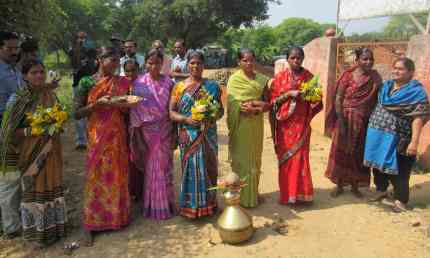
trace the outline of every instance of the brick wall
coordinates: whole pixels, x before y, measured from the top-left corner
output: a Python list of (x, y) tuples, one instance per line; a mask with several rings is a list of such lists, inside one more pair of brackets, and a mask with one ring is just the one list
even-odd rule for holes
[[(415, 78), (422, 82), (426, 89), (430, 98), (430, 34), (424, 35), (417, 35), (411, 38), (406, 55), (410, 58), (414, 60), (416, 65), (416, 69)], [(424, 128), (420, 139), (419, 152), (419, 160), (422, 165), (427, 168), (430, 168), (430, 122), (428, 122)]]
[(336, 61), (337, 39), (333, 37), (322, 37), (313, 40), (304, 47), (305, 57), (303, 66), (315, 75), (319, 75), (323, 90), (323, 98), (324, 108), (313, 120), (311, 125), (313, 129), (323, 134), (328, 134), (325, 128), (325, 120), (327, 113), (328, 107), (332, 105), (330, 96), (333, 96), (333, 91), (336, 81)]

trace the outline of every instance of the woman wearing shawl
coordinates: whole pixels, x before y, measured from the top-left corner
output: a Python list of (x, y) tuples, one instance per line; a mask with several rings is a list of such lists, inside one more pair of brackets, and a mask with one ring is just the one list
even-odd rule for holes
[(229, 153), (233, 172), (239, 175), (240, 179), (246, 179), (246, 185), (241, 191), (241, 205), (245, 207), (256, 207), (258, 204), (258, 187), (261, 172), (264, 128), (263, 117), (263, 112), (268, 111), (268, 104), (262, 100), (265, 93), (266, 80), (262, 75), (255, 73), (254, 69), (255, 59), (254, 51), (247, 49), (243, 49), (239, 51), (238, 58), (240, 69), (231, 76), (227, 84), (227, 124), (229, 131)]
[(82, 78), (79, 84), (78, 96), (75, 100), (76, 108), (75, 115), (77, 119), (88, 117), (87, 133), (88, 137), (87, 170), (85, 187), (83, 223), (85, 231), (85, 244), (91, 246), (93, 241), (93, 231), (116, 230), (128, 225), (130, 217), (130, 204), (128, 186), (129, 158), (126, 127), (123, 114), (126, 110), (109, 102), (110, 97), (125, 95), (129, 92), (130, 81), (124, 77), (114, 75), (119, 63), (119, 55), (115, 49), (103, 47), (100, 52), (98, 59), (99, 65), (99, 72), (93, 76)]
[(26, 118), (26, 113), (32, 113), (36, 111), (37, 107), (48, 108), (58, 104), (55, 93), (45, 85), (46, 75), (44, 66), (40, 61), (29, 60), (23, 64), (23, 73), (28, 84), (27, 88), (17, 92), (17, 97), (9, 106), (3, 118), (1, 136), (4, 141), (2, 148), (2, 167), (6, 163), (7, 167), (14, 166), (23, 173), (22, 182), (21, 216), (24, 239), (34, 242), (35, 247), (39, 248), (52, 243), (58, 239), (65, 236), (66, 210), (64, 198), (64, 193), (62, 169), (62, 149), (59, 135), (49, 136), (38, 136), (35, 130), (31, 128), (29, 122)]
[(305, 101), (300, 97), (299, 91), (301, 84), (312, 79), (313, 75), (309, 71), (302, 67), (304, 56), (303, 48), (298, 47), (293, 47), (288, 50), (287, 56), (288, 68), (278, 73), (275, 77), (272, 84), (270, 94), (270, 100), (273, 106), (271, 113), (271, 119), (273, 130), (273, 134), (275, 149), (279, 163), (280, 204), (294, 204), (299, 201), (302, 202), (311, 202), (313, 199), (313, 190), (311, 174), (309, 162), (309, 147), (311, 135), (311, 130), (310, 123), (312, 119), (322, 108), (322, 102), (313, 103)]
[(133, 84), (132, 94), (143, 97), (143, 100), (135, 107), (131, 108), (130, 113), (130, 141), (131, 159), (138, 172), (144, 175), (143, 182), (139, 182), (143, 187), (143, 216), (159, 220), (171, 218), (175, 215), (175, 204), (173, 178), (173, 152), (172, 148), (173, 138), (173, 127), (169, 117), (169, 112), (168, 108), (171, 90), (173, 86), (173, 81), (167, 76), (160, 74), (161, 67), (163, 60), (163, 55), (161, 51), (156, 49), (151, 49), (146, 56), (146, 64), (147, 74), (139, 76)]
[(325, 174), (337, 187), (331, 194), (334, 198), (343, 193), (343, 187), (350, 185), (352, 193), (359, 198), (362, 197), (359, 186), (370, 186), (370, 170), (363, 165), (364, 145), (368, 121), (371, 113), (376, 103), (378, 90), (382, 80), (378, 73), (372, 69), (374, 61), (372, 50), (365, 48), (360, 48), (356, 50), (356, 66), (344, 72), (338, 81), (333, 99), (334, 106), (329, 111), (327, 123), (328, 128), (332, 131), (332, 144), (327, 168)]
[(375, 201), (380, 200), (387, 196), (386, 191), (390, 181), (393, 186), (395, 202), (394, 205), (394, 211), (399, 212), (404, 211), (409, 200), (409, 181), (411, 170), (415, 160), (420, 135), (423, 126), (428, 119), (430, 114), (430, 107), (427, 96), (422, 84), (416, 80), (412, 80), (415, 69), (414, 62), (408, 58), (400, 58), (394, 62), (392, 74), (394, 79), (385, 81), (379, 92), (377, 105), (371, 115), (368, 128), (365, 145), (364, 164), (369, 167), (373, 168), (374, 174), (374, 181), (377, 190), (381, 194), (373, 200)]
[[(176, 84), (173, 90), (169, 106), (170, 114), (171, 119), (178, 124), (178, 140), (180, 151), (182, 170), (182, 177), (180, 199), (180, 215), (190, 218), (197, 218), (214, 214), (217, 208), (216, 195), (216, 191), (208, 190), (217, 185), (218, 163), (218, 155), (217, 130), (216, 123), (211, 123), (194, 120), (192, 116), (192, 108), (195, 102), (205, 95), (212, 96), (220, 105), (220, 88), (216, 82), (201, 78), (204, 66), (204, 58), (202, 53), (195, 51), (189, 54), (188, 59), (188, 68), (190, 72), (190, 77)], [(222, 106), (215, 119), (219, 119), (223, 114)]]

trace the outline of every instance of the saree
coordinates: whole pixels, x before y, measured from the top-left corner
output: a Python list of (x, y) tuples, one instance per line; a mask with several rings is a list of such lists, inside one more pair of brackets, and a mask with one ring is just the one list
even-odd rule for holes
[[(381, 83), (381, 78), (376, 71), (371, 71), (369, 75), (363, 75), (356, 81), (353, 77), (353, 73), (356, 68), (355, 66), (342, 75), (338, 81), (335, 93), (342, 89), (344, 92), (344, 97), (342, 105), (342, 111), (347, 127), (345, 136), (340, 131), (340, 123), (334, 107), (328, 112), (327, 125), (332, 133), (332, 141), (327, 168), (325, 174), (334, 184), (341, 186), (355, 185), (360, 186), (370, 186), (370, 173), (369, 169), (363, 165), (364, 146), (368, 122), (371, 113), (376, 103), (378, 89)], [(332, 103), (336, 103), (334, 99)]]
[(264, 128), (263, 113), (255, 115), (245, 115), (241, 114), (240, 109), (241, 104), (247, 101), (262, 99), (265, 86), (267, 80), (262, 75), (257, 74), (255, 80), (249, 79), (241, 69), (232, 75), (227, 84), (227, 124), (229, 132), (229, 157), (231, 160), (232, 171), (238, 175), (242, 179), (246, 179), (246, 185), (241, 191), (241, 205), (245, 207), (256, 207), (258, 204), (258, 189), (261, 172), (263, 144)]
[[(205, 123), (204, 126), (193, 126), (184, 123), (178, 124), (178, 142), (179, 146), (182, 172), (181, 188), (179, 202), (180, 215), (190, 218), (196, 218), (213, 215), (217, 210), (216, 191), (209, 189), (217, 185), (218, 165), (218, 154), (217, 131), (216, 123), (209, 124)], [(172, 94), (172, 98), (176, 99), (177, 107), (177, 112), (187, 117), (191, 116), (191, 110), (195, 101), (199, 99), (200, 95), (204, 91), (220, 103), (220, 88), (216, 82), (209, 80), (204, 80), (202, 84), (193, 84), (183, 81), (176, 84)], [(221, 108), (219, 118), (223, 115)]]
[(423, 117), (426, 121), (430, 114), (430, 107), (426, 93), (422, 84), (418, 80), (413, 80), (396, 91), (392, 91), (394, 84), (394, 80), (386, 80), (379, 92), (378, 101), (377, 105), (371, 115), (365, 142), (364, 157), (364, 165), (371, 168), (375, 168), (384, 173), (391, 175), (399, 175), (399, 156), (406, 156), (406, 151), (412, 136), (412, 120), (417, 117)]
[(307, 70), (303, 68), (301, 72), (298, 76), (293, 76), (292, 72), (288, 69), (280, 72), (275, 76), (270, 92), (270, 100), (273, 107), (271, 111), (271, 119), (272, 123), (274, 144), (279, 164), (279, 170), (280, 204), (296, 203), (298, 201), (309, 202), (313, 200), (313, 189), (312, 180), (309, 162), (309, 149), (311, 134), (310, 122), (316, 114), (322, 110), (322, 102), (312, 103), (304, 101), (301, 97), (287, 99), (286, 101), (279, 105), (279, 100), (284, 93), (291, 90), (298, 90), (301, 84), (312, 79), (313, 75)]
[[(21, 219), (24, 239), (30, 241), (35, 241), (45, 245), (51, 244), (60, 238), (65, 237), (66, 233), (65, 227), (67, 222), (67, 216), (64, 195), (63, 176), (62, 171), (63, 167), (62, 148), (59, 134), (54, 136), (28, 136), (20, 139), (16, 145), (18, 152), (17, 166), (22, 173), (26, 171), (35, 162), (37, 162), (37, 168), (32, 175), (22, 175), (22, 197), (20, 206), (21, 212)], [(51, 90), (43, 89), (34, 90), (32, 89), (24, 89), (17, 93), (17, 97), (14, 103), (8, 108), (4, 123), (4, 129), (8, 128), (24, 128), (30, 126), (24, 115), (29, 112), (35, 112), (38, 106), (45, 108), (53, 107), (57, 102), (56, 95)], [(51, 149), (43, 155), (43, 160), (39, 156), (49, 141)]]
[(169, 77), (162, 75), (158, 81), (153, 80), (148, 73), (137, 78), (133, 84), (132, 94), (143, 97), (143, 99), (137, 106), (130, 109), (130, 154), (131, 160), (138, 173), (143, 173), (143, 181), (137, 182), (143, 186), (143, 192), (142, 196), (143, 204), (142, 206), (143, 216), (159, 220), (164, 219), (168, 219), (174, 216), (176, 212), (173, 177), (173, 152), (172, 147), (173, 135), (173, 126), (169, 116), (168, 106), (173, 82)]
[[(116, 230), (124, 226), (128, 225), (130, 217), (130, 203), (128, 187), (129, 155), (127, 142), (126, 127), (121, 108), (115, 107), (103, 106), (96, 109), (88, 118), (87, 132), (88, 136), (87, 169), (86, 180), (84, 190), (84, 201), (83, 222), (84, 228), (88, 231)], [(94, 86), (88, 92), (87, 104), (94, 104), (98, 99), (104, 96), (118, 96), (127, 94), (130, 83), (126, 78), (116, 76), (97, 78)]]

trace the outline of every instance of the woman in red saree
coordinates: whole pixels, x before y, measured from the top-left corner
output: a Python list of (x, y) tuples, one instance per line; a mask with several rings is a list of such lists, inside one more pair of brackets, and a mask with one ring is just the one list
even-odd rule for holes
[(302, 48), (294, 47), (288, 50), (287, 59), (289, 67), (276, 75), (271, 86), (270, 93), (270, 99), (273, 106), (271, 113), (271, 118), (272, 130), (275, 148), (279, 163), (280, 204), (286, 204), (299, 202), (311, 202), (313, 199), (313, 189), (309, 161), (309, 148), (311, 132), (310, 123), (312, 119), (322, 108), (322, 102), (313, 103), (305, 101), (300, 97), (299, 89), (302, 83), (311, 80), (313, 76), (309, 71), (302, 67), (304, 56), (304, 52)]
[(380, 75), (374, 70), (372, 70), (374, 59), (372, 51), (366, 48), (360, 48), (356, 50), (356, 65), (343, 73), (338, 81), (333, 99), (334, 106), (329, 109), (326, 124), (332, 133), (332, 144), (327, 169), (325, 174), (337, 187), (331, 194), (334, 198), (343, 193), (343, 187), (351, 184), (352, 193), (359, 198), (362, 197), (359, 186), (370, 186), (370, 173), (369, 169), (363, 165), (363, 160), (365, 140), (368, 122), (370, 115), (376, 104), (378, 89), (382, 82)]
[(126, 125), (124, 119), (124, 109), (109, 102), (110, 97), (125, 95), (129, 92), (130, 81), (124, 77), (113, 75), (119, 64), (119, 56), (113, 48), (102, 48), (99, 58), (99, 72), (94, 76), (81, 79), (78, 90), (77, 107), (75, 113), (76, 118), (88, 117), (88, 124), (87, 128), (88, 140), (87, 167), (83, 213), (83, 224), (86, 234), (85, 245), (92, 245), (93, 237), (92, 233), (96, 231), (116, 230), (128, 225), (130, 216), (130, 205), (128, 183), (129, 169), (127, 136)]

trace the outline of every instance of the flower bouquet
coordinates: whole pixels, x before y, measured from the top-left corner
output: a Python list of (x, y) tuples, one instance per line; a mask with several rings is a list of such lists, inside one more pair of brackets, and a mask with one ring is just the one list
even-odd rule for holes
[(314, 76), (312, 79), (307, 82), (303, 82), (300, 86), (300, 93), (303, 99), (308, 102), (313, 102), (313, 103), (321, 101), (322, 97), (322, 88), (319, 82), (319, 76)]
[(202, 89), (201, 89), (199, 93), (200, 97), (196, 100), (191, 110), (192, 115), (191, 116), (193, 120), (200, 121), (205, 121), (214, 122), (218, 119), (221, 106), (219, 102), (210, 95), (208, 94), (206, 90)]
[(64, 111), (64, 109), (60, 105), (56, 104), (51, 108), (43, 108), (42, 106), (38, 106), (35, 112), (26, 114), (27, 121), (29, 122), (31, 130), (31, 135), (35, 136), (46, 135), (52, 136), (56, 134), (64, 132), (64, 125), (68, 118), (68, 113)]

